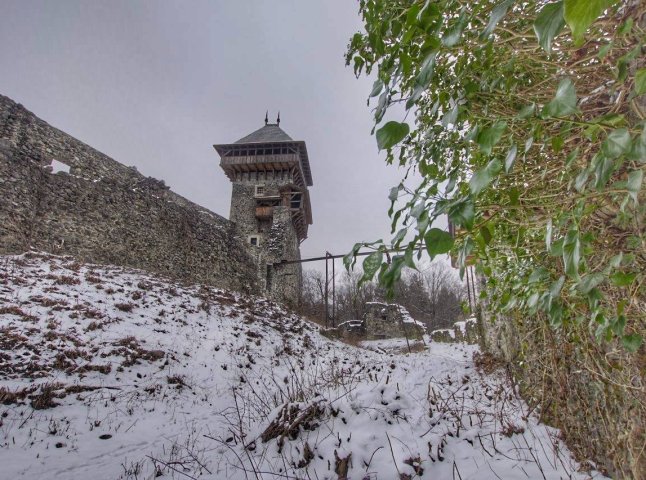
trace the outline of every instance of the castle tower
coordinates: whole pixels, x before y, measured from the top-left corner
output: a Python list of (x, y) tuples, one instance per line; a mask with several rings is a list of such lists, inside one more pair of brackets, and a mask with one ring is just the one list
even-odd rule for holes
[(277, 121), (272, 125), (265, 117), (265, 126), (231, 144), (213, 145), (221, 158), (220, 166), (233, 184), (230, 216), (257, 261), (259, 282), (267, 296), (277, 301), (295, 306), (299, 303), (302, 279), (300, 263), (280, 265), (281, 261), (300, 260), (300, 243), (307, 238), (308, 226), (313, 223), (308, 188), (313, 184), (305, 141), (295, 141), (280, 128), (280, 116)]

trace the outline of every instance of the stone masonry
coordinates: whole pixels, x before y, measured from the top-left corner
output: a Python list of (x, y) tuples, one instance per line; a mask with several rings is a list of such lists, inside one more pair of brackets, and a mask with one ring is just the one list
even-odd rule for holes
[(367, 309), (364, 315), (364, 321), (365, 335), (370, 339), (376, 339), (406, 337), (410, 339), (421, 339), (426, 331), (425, 326), (420, 322), (414, 320), (403, 306), (395, 304), (389, 304), (377, 302), (368, 302), (366, 305)]
[[(51, 126), (8, 98), (0, 95), (0, 253), (7, 254), (21, 253), (33, 249), (59, 254), (70, 254), (83, 261), (121, 265), (157, 272), (182, 281), (204, 283), (245, 292), (263, 293), (258, 286), (257, 263), (232, 222), (191, 202), (169, 190), (163, 182), (140, 174), (134, 168), (125, 166)], [(69, 166), (69, 173), (52, 173), (50, 166), (54, 160)]]

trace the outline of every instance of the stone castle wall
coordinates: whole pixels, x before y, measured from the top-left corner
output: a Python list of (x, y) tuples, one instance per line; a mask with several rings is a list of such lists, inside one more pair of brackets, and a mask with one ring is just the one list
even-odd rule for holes
[[(235, 290), (257, 292), (258, 286), (255, 261), (249, 253), (244, 239), (240, 238), (233, 223), (189, 201), (169, 190), (162, 181), (141, 175), (134, 168), (125, 166), (51, 126), (8, 98), (0, 95), (0, 253), (18, 253), (33, 249), (72, 255), (84, 261), (121, 265), (153, 271), (184, 281), (204, 283)], [(50, 167), (53, 159), (70, 167), (69, 173), (52, 173)]]

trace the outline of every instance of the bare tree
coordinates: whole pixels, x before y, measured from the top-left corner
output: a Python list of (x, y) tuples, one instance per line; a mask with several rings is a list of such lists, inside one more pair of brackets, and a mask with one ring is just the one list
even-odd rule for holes
[[(464, 317), (462, 305), (466, 298), (464, 286), (453, 269), (446, 263), (437, 260), (421, 271), (406, 270), (395, 290), (395, 296), (392, 302), (403, 305), (415, 319), (426, 324), (430, 330), (447, 327)], [(365, 312), (367, 302), (376, 301), (385, 302), (385, 292), (372, 281), (358, 286), (358, 281), (361, 276), (361, 271), (343, 272), (336, 280), (336, 323), (353, 319), (361, 319)], [(304, 272), (303, 298), (301, 313), (320, 323), (325, 325), (325, 277), (320, 271), (308, 270)]]

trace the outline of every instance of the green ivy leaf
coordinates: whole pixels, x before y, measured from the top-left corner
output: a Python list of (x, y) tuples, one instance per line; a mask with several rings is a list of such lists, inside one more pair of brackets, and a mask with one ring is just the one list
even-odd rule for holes
[(457, 103), (453, 108), (444, 115), (442, 119), (442, 125), (446, 128), (449, 124), (454, 125), (456, 124), (456, 123), (459, 111), (459, 106)]
[(460, 268), (459, 271), (460, 277), (462, 280), (468, 261), (468, 259), (474, 247), (474, 243), (471, 237), (467, 236), (464, 240), (463, 244), (458, 253), (458, 263)]
[(536, 107), (536, 106), (533, 102), (532, 104), (522, 107), (521, 109), (516, 116), (518, 117), (516, 118), (524, 119), (528, 118), (534, 114)]
[(613, 4), (617, 0), (564, 0), (564, 18), (571, 30), (573, 36), (576, 41), (580, 41), (588, 28), (603, 12), (607, 8)]
[(394, 285), (400, 280), (402, 270), (406, 262), (405, 256), (401, 255), (393, 256), (390, 267), (381, 271), (379, 280), (382, 285), (386, 288), (387, 298), (392, 299), (394, 295)]
[(374, 82), (372, 90), (369, 96), (371, 97), (375, 97), (379, 95), (383, 89), (384, 86), (382, 80), (378, 79)]
[(622, 338), (622, 343), (624, 347), (627, 350), (632, 353), (636, 352), (641, 346), (643, 340), (641, 336), (637, 334), (632, 334), (628, 335), (624, 335)]
[(494, 146), (499, 142), (507, 126), (507, 123), (503, 121), (498, 121), (489, 128), (480, 131), (477, 138), (477, 143), (486, 155), (490, 155)]
[(629, 17), (624, 24), (622, 24), (617, 31), (618, 35), (625, 35), (629, 34), (632, 30), (633, 25), (634, 21), (632, 17)]
[(459, 41), (465, 26), (466, 26), (466, 17), (463, 13), (456, 24), (446, 32), (442, 39), (443, 45), (450, 48), (456, 45)]
[(632, 147), (628, 157), (632, 160), (634, 160), (640, 163), (646, 163), (646, 128), (645, 126), (641, 133), (632, 144)]
[(636, 71), (635, 78), (634, 89), (636, 95), (641, 95), (646, 93), (646, 68), (642, 68)]
[(572, 229), (567, 233), (562, 246), (562, 255), (566, 273), (570, 278), (579, 279), (578, 270), (579, 266), (581, 245), (578, 230)]
[(401, 184), (396, 187), (392, 187), (390, 190), (389, 195), (388, 197), (391, 202), (395, 202), (398, 198), (399, 194), (399, 191), (403, 188)]
[(579, 148), (578, 146), (575, 150), (569, 153), (566, 159), (565, 165), (566, 167), (570, 167), (579, 154)]
[(588, 294), (591, 290), (601, 283), (606, 278), (603, 274), (598, 272), (587, 275), (581, 279), (577, 286), (580, 291), (584, 294)]
[(450, 206), (447, 213), (449, 220), (454, 224), (465, 228), (470, 231), (473, 227), (475, 216), (475, 211), (473, 201), (470, 199), (464, 199)]
[(577, 106), (577, 100), (575, 88), (573, 82), (568, 78), (564, 78), (559, 83), (554, 99), (544, 106), (542, 113), (544, 117), (553, 117), (566, 116), (574, 113), (578, 111)]
[(638, 202), (638, 195), (641, 188), (643, 177), (643, 170), (635, 170), (628, 175), (628, 178), (626, 183), (626, 187), (630, 195), (633, 199), (636, 205)]
[(558, 298), (559, 296), (565, 281), (565, 276), (561, 275), (558, 280), (555, 281), (550, 287), (550, 295), (554, 298)]
[(448, 253), (451, 249), (453, 247), (454, 241), (452, 237), (449, 233), (437, 228), (430, 228), (424, 237), (426, 248), (431, 259), (440, 254)]
[(402, 123), (394, 121), (391, 121), (386, 123), (383, 127), (376, 131), (377, 142), (379, 150), (390, 149), (405, 138), (411, 130), (407, 123)]
[(495, 28), (498, 23), (506, 14), (509, 8), (513, 4), (515, 0), (505, 0), (494, 7), (490, 15), (488, 23), (485, 29), (481, 34), (481, 38), (484, 39), (488, 38)]
[(574, 187), (578, 192), (582, 192), (586, 184), (589, 177), (589, 172), (587, 168), (579, 173), (575, 179), (574, 183)]
[(610, 277), (610, 280), (613, 285), (620, 287), (627, 286), (631, 285), (636, 277), (635, 273), (614, 272)]
[(626, 317), (623, 315), (619, 315), (618, 317), (611, 322), (611, 328), (614, 333), (618, 336), (622, 336), (625, 328), (626, 322)]
[(470, 191), (475, 195), (479, 194), (481, 191), (489, 185), (502, 168), (501, 162), (497, 159), (493, 159), (488, 163), (486, 167), (474, 173), (469, 182)]
[(631, 145), (631, 137), (629, 131), (623, 128), (613, 130), (602, 144), (602, 150), (605, 156), (610, 159), (614, 159), (630, 151)]
[(490, 243), (493, 238), (493, 236), (490, 227), (486, 224), (480, 228), (480, 234), (486, 246)]
[(513, 144), (506, 156), (504, 164), (506, 174), (507, 172), (508, 174), (511, 170), (515, 161), (517, 154), (517, 148), (516, 144)]
[(562, 0), (554, 3), (549, 3), (545, 5), (536, 18), (534, 25), (534, 30), (541, 46), (547, 53), (551, 52), (552, 41), (559, 33), (565, 25), (565, 21), (563, 17), (563, 13), (564, 9)]
[(372, 279), (381, 266), (383, 259), (383, 254), (380, 250), (375, 252), (374, 252), (366, 257), (363, 262), (363, 275), (358, 283), (360, 287), (360, 285)]
[(595, 171), (595, 189), (600, 190), (605, 186), (615, 169), (615, 163), (611, 159), (601, 156), (598, 160)]
[(347, 270), (349, 270), (353, 268), (356, 262), (356, 255), (359, 251), (363, 244), (364, 243), (355, 243), (351, 251), (343, 257), (343, 262)]
[(551, 246), (552, 236), (553, 226), (552, 219), (550, 218), (547, 223), (546, 228), (545, 239), (546, 249), (548, 252), (551, 250)]

